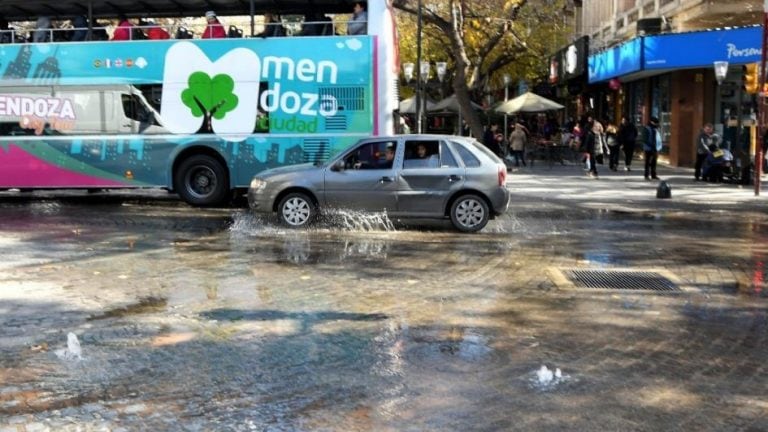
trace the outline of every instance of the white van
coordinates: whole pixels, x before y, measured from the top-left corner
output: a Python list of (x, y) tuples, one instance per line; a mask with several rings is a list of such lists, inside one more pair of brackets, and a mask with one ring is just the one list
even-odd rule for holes
[(148, 102), (140, 90), (131, 85), (53, 86), (0, 87), (0, 124), (18, 124), (20, 129), (43, 131), (51, 129), (60, 134), (85, 135), (93, 134), (104, 135), (129, 134), (163, 134), (168, 132), (163, 126), (159, 114)]

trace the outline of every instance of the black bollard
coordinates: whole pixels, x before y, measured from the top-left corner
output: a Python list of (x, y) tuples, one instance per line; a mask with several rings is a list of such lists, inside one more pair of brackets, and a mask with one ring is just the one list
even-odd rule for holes
[(671, 198), (671, 186), (665, 181), (661, 181), (658, 186), (657, 188), (657, 192), (656, 197), (662, 199), (667, 199)]

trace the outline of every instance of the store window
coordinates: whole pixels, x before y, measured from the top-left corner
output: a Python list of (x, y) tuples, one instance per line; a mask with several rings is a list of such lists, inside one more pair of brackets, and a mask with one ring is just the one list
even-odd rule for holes
[(670, 92), (670, 75), (664, 75), (651, 78), (651, 116), (659, 118), (659, 127), (663, 142), (662, 153), (669, 153), (668, 145), (670, 140), (672, 119), (671, 113)]

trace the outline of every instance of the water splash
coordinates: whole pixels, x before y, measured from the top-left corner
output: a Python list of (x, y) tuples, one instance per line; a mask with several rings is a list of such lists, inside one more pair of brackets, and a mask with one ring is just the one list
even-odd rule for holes
[(542, 365), (538, 370), (536, 370), (531, 379), (531, 384), (534, 388), (545, 391), (550, 390), (569, 379), (569, 376), (563, 374), (560, 368), (556, 368), (553, 370), (549, 369), (546, 365)]
[(396, 231), (393, 223), (389, 218), (386, 212), (381, 212), (373, 213), (341, 209), (329, 210), (326, 215), (331, 225), (346, 231), (384, 231), (391, 232)]
[(67, 336), (67, 348), (63, 348), (55, 351), (55, 353), (60, 359), (67, 360), (82, 360), (82, 351), (80, 343), (77, 337), (73, 332), (69, 332)]

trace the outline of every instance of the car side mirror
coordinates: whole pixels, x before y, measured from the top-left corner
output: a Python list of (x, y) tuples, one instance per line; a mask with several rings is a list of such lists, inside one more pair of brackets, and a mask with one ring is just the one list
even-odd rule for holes
[(345, 164), (343, 160), (338, 160), (332, 164), (330, 168), (331, 170), (336, 172), (344, 170), (345, 166)]

